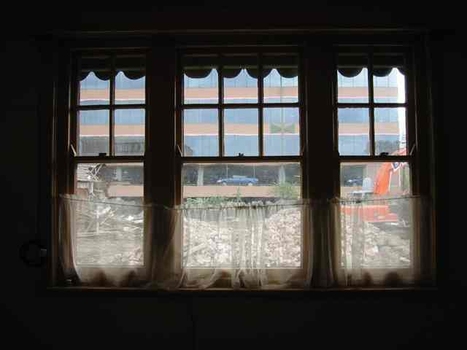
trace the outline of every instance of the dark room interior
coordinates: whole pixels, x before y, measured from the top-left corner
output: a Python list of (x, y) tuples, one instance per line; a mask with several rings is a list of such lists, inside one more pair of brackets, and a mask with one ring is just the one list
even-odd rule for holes
[[(1, 119), (3, 162), (1, 175), (4, 197), (2, 221), (7, 224), (2, 231), (7, 240), (3, 254), (2, 315), (4, 347), (51, 349), (150, 348), (191, 349), (252, 348), (324, 348), (419, 349), (462, 348), (467, 280), (464, 250), (466, 243), (463, 216), (462, 164), (454, 165), (455, 160), (462, 159), (460, 143), (465, 122), (462, 115), (466, 77), (464, 44), (466, 40), (465, 15), (460, 2), (405, 2), (397, 0), (356, 5), (343, 5), (293, 1), (264, 3), (233, 2), (220, 5), (216, 2), (193, 5), (147, 5), (110, 3), (105, 6), (81, 2), (74, 4), (34, 4), (29, 7), (12, 4), (11, 9), (4, 11), (2, 56), (3, 70), (2, 105), (6, 108)], [(157, 38), (161, 35), (182, 35), (192, 38), (215, 38), (221, 42), (233, 35), (247, 38), (260, 34), (266, 37), (338, 33), (344, 36), (378, 34), (389, 36), (415, 32), (424, 34), (429, 54), (429, 67), (426, 79), (430, 83), (434, 136), (436, 196), (436, 282), (434, 286), (409, 288), (284, 291), (221, 291), (87, 290), (50, 288), (50, 265), (28, 266), (20, 257), (20, 248), (32, 240), (50, 245), (50, 220), (44, 216), (44, 208), (50, 206), (50, 170), (47, 162), (50, 145), (47, 114), (54, 108), (54, 88), (49, 79), (55, 68), (50, 53), (43, 50), (55, 39), (72, 42), (85, 38), (91, 40), (116, 40), (127, 37)]]

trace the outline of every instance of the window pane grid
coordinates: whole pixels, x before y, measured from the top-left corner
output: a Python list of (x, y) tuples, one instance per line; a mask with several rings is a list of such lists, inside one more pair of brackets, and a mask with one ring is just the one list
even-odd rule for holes
[[(338, 56), (337, 65), (337, 97), (335, 101), (335, 113), (337, 117), (337, 138), (339, 142), (337, 146), (340, 156), (356, 155), (374, 157), (384, 155), (400, 155), (399, 149), (406, 149), (407, 142), (406, 135), (407, 119), (405, 115), (405, 111), (408, 105), (405, 93), (405, 64), (403, 60), (380, 54), (374, 54), (370, 51), (366, 54), (348, 54)], [(349, 126), (342, 123), (342, 111), (350, 111), (367, 110), (369, 117), (367, 138), (366, 145), (363, 139), (357, 142), (358, 133), (352, 136), (344, 130)], [(397, 126), (391, 125), (396, 121), (391, 121), (384, 124), (377, 120), (383, 109), (390, 114), (395, 114), (389, 110), (395, 110), (400, 115)], [(365, 102), (363, 97), (358, 97), (362, 92), (357, 92), (356, 96), (346, 96), (345, 87), (366, 87), (364, 93), (369, 99)], [(359, 122), (356, 114), (354, 117), (346, 117), (347, 122)], [(350, 151), (350, 145), (349, 141), (353, 144), (360, 142), (360, 146)], [(397, 151), (389, 143), (396, 143), (395, 136), (399, 147)], [(364, 73), (364, 79), (355, 79)], [(389, 96), (386, 99), (385, 94)]]
[[(227, 56), (221, 55), (213, 56), (217, 63), (208, 65), (204, 60), (205, 66), (198, 69), (189, 69), (183, 66), (180, 72), (183, 76), (179, 81), (181, 85), (182, 97), (178, 105), (178, 112), (182, 127), (182, 137), (179, 142), (183, 144), (182, 150), (184, 156), (212, 156), (214, 152), (201, 149), (195, 150), (185, 144), (189, 139), (198, 138), (195, 142), (204, 148), (217, 140), (218, 146), (217, 155), (222, 158), (236, 155), (243, 157), (281, 155), (298, 155), (301, 147), (293, 147), (293, 151), (284, 152), (276, 154), (266, 151), (267, 144), (273, 142), (274, 135), (270, 136), (266, 135), (264, 118), (266, 107), (271, 111), (296, 107), (298, 111), (301, 106), (297, 96), (289, 102), (286, 98), (276, 101), (270, 99), (265, 103), (265, 95), (264, 73), (270, 74), (271, 69), (265, 66), (266, 54), (258, 53), (257, 55), (235, 56)], [(216, 108), (218, 112), (218, 131), (217, 136), (208, 131), (204, 136), (190, 134), (190, 130), (194, 130), (193, 126), (188, 126), (184, 116), (190, 110), (194, 110), (198, 113), (203, 110), (207, 113)], [(193, 77), (207, 77), (215, 71), (217, 71), (217, 85), (212, 80), (210, 87), (217, 87), (217, 97), (211, 94), (209, 102), (202, 98), (201, 92), (197, 92), (192, 79), (186, 76), (187, 72)], [(287, 137), (296, 139), (289, 141), (295, 144), (300, 145), (300, 132)], [(282, 74), (294, 74), (293, 66), (279, 69)], [(247, 92), (245, 102), (233, 89), (239, 89)], [(254, 103), (248, 96), (252, 87), (256, 87), (256, 95)], [(201, 97), (196, 101), (187, 99), (187, 94)], [(255, 118), (248, 118), (248, 114), (256, 109)], [(256, 81), (252, 86), (249, 82), (254, 76)], [(245, 56), (250, 63), (241, 62)], [(201, 86), (195, 84), (198, 90), (202, 90)], [(228, 62), (233, 57), (236, 63)], [(183, 58), (182, 62), (192, 60)], [(291, 65), (298, 67), (298, 62)], [(256, 60), (252, 66), (251, 59)], [(298, 129), (300, 123), (296, 122)], [(211, 126), (207, 130), (212, 130)]]
[(76, 242), (74, 255), (78, 266), (106, 266), (119, 267), (144, 265), (144, 199), (144, 166), (142, 162), (111, 162), (94, 160), (93, 162), (77, 162), (75, 169), (75, 194), (78, 199), (74, 205), (76, 212), (75, 222), (76, 226), (75, 237)]
[[(264, 83), (263, 60), (263, 55), (259, 52), (258, 71), (258, 101), (260, 105), (264, 105)], [(264, 127), (263, 123), (264, 113), (264, 108), (259, 108), (258, 113), (258, 132), (259, 136), (258, 140), (259, 154), (260, 156), (264, 156)]]
[[(338, 61), (336, 82), (338, 87), (334, 110), (337, 118), (336, 130), (340, 163), (340, 180), (339, 193), (341, 197), (375, 198), (379, 196), (400, 195), (410, 194), (412, 188), (410, 169), (412, 165), (412, 158), (407, 151), (407, 114), (408, 102), (405, 94), (406, 90), (405, 86), (404, 67), (397, 65), (399, 61), (390, 60), (385, 64), (386, 56), (379, 54), (379, 57), (370, 50), (365, 54), (366, 58), (365, 63), (367, 70), (366, 82), (368, 99), (366, 103), (355, 95), (353, 100), (343, 97), (346, 82), (343, 75), (354, 76), (359, 73), (359, 69), (352, 67), (341, 67), (339, 63), (347, 61), (339, 56)], [(351, 57), (352, 63), (363, 63)]]
[(182, 198), (185, 203), (212, 203), (216, 202), (225, 204), (233, 202), (238, 203), (242, 202), (247, 203), (258, 201), (273, 202), (288, 199), (298, 199), (302, 197), (302, 183), (301, 178), (302, 168), (301, 161), (286, 161), (238, 162), (231, 162), (225, 160), (213, 162), (185, 162), (182, 167)]
[[(282, 204), (294, 199), (320, 198), (321, 192), (329, 198), (338, 194), (345, 200), (363, 205), (362, 218), (371, 225), (407, 224), (407, 207), (377, 203), (372, 200), (391, 200), (411, 194), (420, 169), (418, 154), (413, 157), (407, 146), (407, 129), (415, 130), (415, 120), (408, 118), (415, 114), (415, 100), (410, 92), (406, 95), (405, 68), (396, 60), (387, 63), (380, 57), (382, 51), (367, 50), (362, 56), (367, 58), (365, 65), (357, 75), (349, 77), (334, 71), (332, 52), (314, 61), (308, 51), (304, 51), (306, 63), (300, 66), (310, 83), (325, 92), (304, 88), (304, 81), (293, 75), (293, 68), (286, 64), (276, 66), (268, 63), (265, 57), (272, 54), (261, 49), (253, 54), (246, 48), (245, 56), (254, 56), (258, 59), (256, 66), (228, 63), (222, 60), (236, 52), (213, 55), (219, 59), (218, 64), (209, 66), (207, 77), (202, 69), (191, 69), (187, 79), (183, 65), (166, 76), (170, 78), (176, 74), (175, 89), (168, 89), (177, 99), (155, 98), (155, 91), (163, 91), (164, 79), (151, 78), (151, 101), (131, 89), (139, 89), (147, 83), (145, 77), (132, 80), (132, 72), (128, 76), (118, 67), (116, 54), (107, 54), (110, 65), (88, 72), (88, 80), (82, 86), (73, 72), (72, 103), (71, 142), (78, 150), (65, 171), (75, 186), (75, 194), (93, 196), (97, 199), (135, 200), (135, 207), (141, 206), (145, 199), (152, 203), (166, 203), (161, 198), (173, 196), (167, 207), (181, 204), (248, 205), (260, 202)], [(96, 217), (80, 221), (77, 232), (81, 235), (78, 250), (74, 251), (77, 265), (90, 267), (103, 266), (144, 266), (149, 260), (146, 249), (149, 242), (142, 239), (145, 232), (141, 213), (127, 212), (117, 214), (133, 222), (127, 226), (118, 224), (106, 227), (119, 217), (98, 218), (103, 209), (100, 204), (89, 208)], [(167, 117), (162, 132), (174, 126), (175, 138), (160, 148), (152, 142), (151, 147), (159, 150), (154, 163), (144, 157), (147, 107), (156, 112), (163, 99), (168, 102), (160, 115)], [(137, 232), (139, 237), (121, 234), (115, 239), (126, 238), (130, 254), (124, 250), (111, 253), (119, 259), (100, 261), (84, 261), (92, 255), (84, 250), (92, 247), (83, 244), (88, 235), (100, 234), (111, 235), (118, 231)], [(297, 236), (302, 250), (296, 265), (273, 265), (286, 268), (302, 266), (313, 250), (306, 248), (304, 234), (311, 223), (300, 221)], [(175, 166), (163, 182), (166, 189), (157, 192), (157, 162)], [(170, 261), (192, 269), (211, 265), (186, 263), (176, 257)], [(156, 178), (144, 191), (143, 173)], [(136, 166), (141, 174), (128, 177), (127, 170)], [(339, 213), (353, 217), (356, 211), (352, 207)], [(326, 72), (314, 82), (313, 74), (321, 68)], [(399, 267), (407, 268), (407, 257), (404, 251)], [(174, 146), (182, 146), (178, 155), (166, 151)], [(112, 214), (123, 203), (111, 203)], [(170, 47), (170, 54), (159, 67), (172, 60), (173, 54)], [(333, 79), (335, 84), (334, 106), (331, 100)], [(312, 238), (320, 237), (322, 232), (318, 228)], [(327, 121), (319, 120), (320, 115), (330, 117)], [(315, 169), (324, 175), (313, 176)], [(170, 100), (176, 101), (174, 113)], [(157, 130), (158, 119), (151, 125)], [(339, 232), (329, 231), (339, 239)], [(242, 96), (241, 88), (249, 91)], [(328, 65), (320, 65), (326, 58)], [(311, 75), (303, 67), (310, 67)], [(311, 110), (305, 110), (305, 101)], [(187, 238), (182, 230), (181, 239)], [(334, 158), (336, 149), (341, 152)], [(310, 124), (304, 116), (310, 116)], [(345, 259), (345, 251), (339, 259)], [(212, 265), (221, 269), (224, 265)], [(384, 264), (374, 266), (386, 268)]]
[[(82, 80), (78, 87), (77, 105), (73, 106), (74, 112), (77, 116), (77, 140), (75, 141), (79, 156), (111, 157), (117, 156), (143, 155), (145, 147), (145, 116), (146, 112), (145, 63), (145, 56), (141, 54), (134, 54), (128, 55), (110, 53), (98, 58), (81, 58), (78, 78)], [(104, 112), (107, 116), (107, 130), (104, 134), (99, 121)], [(104, 147), (97, 146), (101, 141), (103, 135), (108, 145)], [(107, 103), (95, 103), (92, 99), (96, 97)], [(79, 115), (86, 115), (86, 125), (82, 125), (82, 119)], [(82, 129), (88, 134), (81, 134)]]

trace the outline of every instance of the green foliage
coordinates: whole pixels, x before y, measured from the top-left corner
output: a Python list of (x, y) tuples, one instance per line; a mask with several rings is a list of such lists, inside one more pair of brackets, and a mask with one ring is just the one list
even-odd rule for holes
[(187, 198), (186, 200), (186, 204), (190, 205), (209, 206), (211, 205), (214, 206), (222, 204), (229, 202), (229, 199), (225, 197), (220, 196), (216, 196), (214, 197), (207, 197), (191, 198)]
[(217, 207), (220, 206), (237, 205), (243, 203), (240, 191), (237, 191), (236, 197), (235, 199), (227, 197), (223, 197), (219, 196), (212, 197), (186, 198), (186, 204), (190, 206), (202, 206), (200, 207), (209, 206)]
[(294, 184), (287, 182), (285, 182), (281, 184), (276, 184), (272, 189), (272, 194), (277, 197), (279, 197), (285, 199), (298, 199), (299, 197), (299, 192), (297, 188)]
[(242, 202), (241, 193), (240, 188), (237, 188), (236, 196), (236, 200), (237, 204), (238, 202)]
[(283, 124), (271, 123), (270, 126), (270, 132), (273, 133), (294, 133), (295, 131), (295, 124)]

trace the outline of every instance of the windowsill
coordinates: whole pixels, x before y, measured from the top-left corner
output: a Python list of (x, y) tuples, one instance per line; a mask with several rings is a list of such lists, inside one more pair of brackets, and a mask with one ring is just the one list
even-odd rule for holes
[(305, 290), (303, 289), (277, 289), (261, 290), (221, 288), (197, 289), (184, 288), (175, 290), (165, 290), (138, 288), (104, 287), (48, 287), (45, 291), (45, 296), (101, 296), (124, 297), (214, 297), (220, 296), (235, 297), (280, 297), (305, 298), (309, 297), (317, 298), (338, 297), (349, 298), (362, 296), (403, 297), (407, 297), (423, 295), (437, 295), (442, 292), (438, 287), (372, 287), (318, 288)]

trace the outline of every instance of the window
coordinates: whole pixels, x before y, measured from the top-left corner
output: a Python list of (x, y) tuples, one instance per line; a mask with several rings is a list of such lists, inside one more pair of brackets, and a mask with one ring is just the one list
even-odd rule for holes
[[(299, 75), (299, 52), (277, 53), (267, 51), (242, 53), (230, 52), (218, 52), (206, 57), (192, 52), (188, 54), (181, 51), (180, 56), (182, 78), (177, 80), (184, 83), (178, 90), (183, 92), (177, 111), (180, 127), (179, 149), (184, 151), (180, 159), (181, 177), (181, 202), (190, 205), (214, 205), (235, 206), (298, 199), (302, 197), (302, 189), (301, 118), (302, 104), (298, 99)], [(210, 213), (200, 209), (185, 220), (183, 230), (184, 247), (188, 250), (192, 245), (205, 246), (186, 258), (185, 265), (189, 268), (204, 268), (218, 265), (228, 267), (232, 265), (233, 253), (225, 254), (233, 248), (231, 234), (224, 234), (217, 242), (222, 247), (216, 250), (206, 244), (210, 239), (215, 240), (221, 230)], [(287, 250), (297, 252), (287, 257), (273, 256), (272, 245), (280, 243), (278, 238), (267, 242), (265, 248), (264, 267), (269, 268), (289, 268), (298, 269), (304, 264), (302, 253), (302, 220), (299, 214), (289, 210), (289, 215), (296, 214), (296, 226), (290, 234)], [(205, 81), (209, 79), (211, 84), (208, 101), (200, 84), (194, 87), (193, 81)], [(265, 219), (271, 222), (280, 220), (283, 211), (270, 212)], [(199, 222), (200, 228), (193, 228), (193, 222)], [(223, 258), (213, 259), (214, 255), (223, 255)], [(212, 77), (218, 77), (214, 83)], [(226, 214), (220, 211), (219, 216)]]
[[(339, 52), (337, 59), (337, 97), (335, 105), (335, 113), (337, 117), (336, 130), (338, 142), (337, 150), (340, 156), (339, 162), (349, 173), (353, 162), (358, 169), (369, 167), (359, 163), (381, 162), (381, 156), (388, 156), (390, 161), (399, 164), (391, 169), (391, 183), (385, 191), (385, 195), (405, 193), (412, 193), (410, 169), (412, 161), (407, 149), (412, 147), (414, 140), (407, 136), (407, 113), (408, 107), (404, 72), (406, 71), (405, 57), (403, 53), (396, 55), (394, 48), (389, 53), (379, 52), (367, 52), (363, 54), (356, 52)], [(397, 76), (396, 85), (381, 88), (381, 84), (377, 83), (391, 76)], [(358, 79), (361, 83), (356, 89), (355, 84), (349, 87), (345, 81), (352, 81)], [(345, 196), (349, 193), (345, 185), (340, 188), (340, 196)], [(363, 172), (367, 178), (376, 177), (374, 171)], [(402, 180), (399, 176), (406, 179), (405, 188), (401, 188)], [(403, 163), (405, 175), (397, 173), (401, 168)], [(365, 77), (367, 81), (362, 81), (360, 77)]]
[(75, 216), (75, 265), (86, 267), (143, 265), (144, 227), (144, 213), (141, 206), (144, 202), (144, 179), (146, 116), (145, 53), (129, 53), (111, 52), (99, 55), (92, 55), (85, 52), (76, 56), (73, 61), (76, 74), (71, 97), (71, 110), (72, 120), (70, 146), (77, 152), (71, 159), (73, 172), (68, 175), (73, 177), (72, 192), (79, 198), (73, 203)]
[[(347, 200), (340, 213), (342, 218), (341, 245), (341, 266), (358, 266), (370, 270), (389, 268), (400, 269), (411, 268), (418, 257), (416, 248), (413, 243), (415, 238), (410, 226), (416, 224), (413, 220), (410, 195), (414, 194), (416, 182), (413, 172), (414, 159), (409, 150), (413, 150), (415, 144), (414, 131), (408, 124), (408, 120), (414, 120), (407, 93), (411, 87), (407, 85), (407, 56), (403, 51), (399, 52), (394, 47), (386, 52), (382, 50), (375, 51), (371, 48), (354, 48), (348, 52), (345, 48), (338, 52), (337, 61), (337, 95), (335, 106), (340, 172), (340, 197)], [(359, 238), (352, 226), (360, 226), (362, 232)]]
[(63, 276), (62, 284), (154, 287), (167, 289), (220, 287), (235, 288), (315, 288), (386, 285), (411, 286), (432, 280), (430, 244), (433, 232), (429, 214), (431, 187), (430, 138), (420, 136), (430, 120), (421, 112), (428, 105), (415, 78), (423, 74), (423, 59), (412, 42), (349, 46), (342, 37), (317, 44), (302, 39), (275, 45), (199, 45), (195, 43), (147, 44), (145, 48), (73, 49), (70, 70), (65, 63), (61, 75), (62, 87), (71, 86), (57, 111), (57, 191), (61, 196), (57, 224), (57, 272)]

